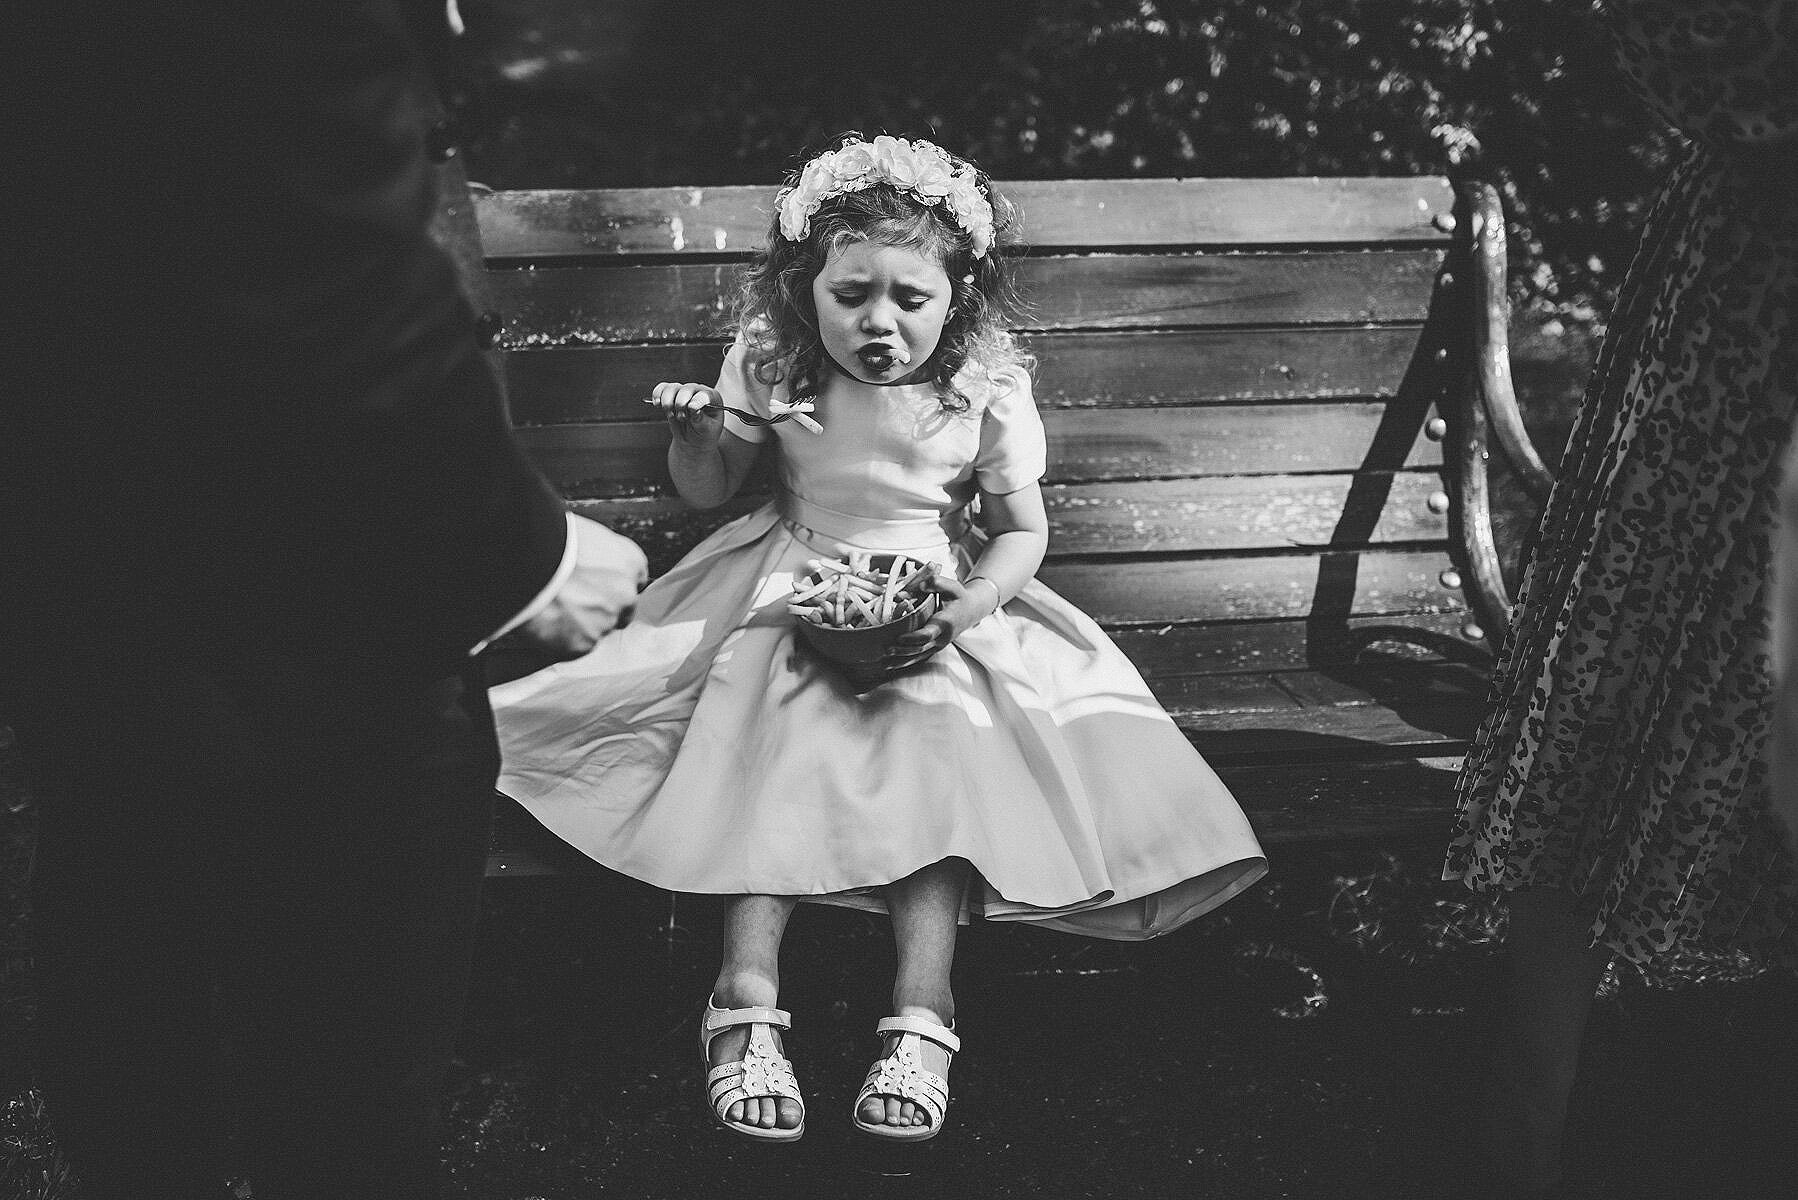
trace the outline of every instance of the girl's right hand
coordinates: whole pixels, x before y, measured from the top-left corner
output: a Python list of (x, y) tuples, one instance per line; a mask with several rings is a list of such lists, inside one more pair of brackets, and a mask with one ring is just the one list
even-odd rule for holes
[(723, 425), (723, 412), (721, 407), (723, 398), (716, 389), (701, 384), (660, 382), (653, 390), (649, 403), (665, 414), (676, 440), (693, 449), (710, 449), (718, 444)]

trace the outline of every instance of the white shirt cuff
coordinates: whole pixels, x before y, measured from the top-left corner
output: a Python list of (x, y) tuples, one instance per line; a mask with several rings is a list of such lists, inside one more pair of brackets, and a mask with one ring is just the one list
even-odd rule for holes
[(478, 655), (494, 641), (526, 622), (546, 608), (573, 573), (578, 556), (578, 535), (573, 512), (567, 512), (566, 516), (566, 531), (564, 548), (557, 568), (550, 579), (528, 604), (498, 629), (468, 651), (470, 657)]

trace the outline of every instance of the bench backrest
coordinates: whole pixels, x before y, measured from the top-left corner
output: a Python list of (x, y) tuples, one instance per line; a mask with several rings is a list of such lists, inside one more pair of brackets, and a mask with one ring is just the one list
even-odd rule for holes
[[(1450, 556), (1439, 407), (1470, 375), (1468, 321), (1452, 282), (1466, 243), (1455, 231), (1455, 192), (1446, 178), (1070, 181), (1000, 183), (1022, 209), (1028, 252), (1017, 264), (1031, 311), (1018, 328), (1039, 362), (1036, 391), (1048, 430), (1051, 551), (1040, 577), (1108, 627), (1176, 704), (1184, 675), (1216, 706), (1222, 674), (1320, 665), (1372, 637), (1476, 644)], [(755, 497), (710, 514), (687, 511), (666, 481), (666, 430), (640, 403), (657, 380), (714, 380), (721, 357), (735, 276), (766, 232), (773, 187), (486, 192), (475, 203), (516, 424), (525, 443), (577, 509), (640, 540), (658, 572)]]

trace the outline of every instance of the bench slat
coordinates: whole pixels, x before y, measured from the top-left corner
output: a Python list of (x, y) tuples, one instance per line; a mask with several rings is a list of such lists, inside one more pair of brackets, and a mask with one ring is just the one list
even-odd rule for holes
[[(1031, 330), (1078, 330), (1281, 325), (1419, 323), (1425, 318), (1443, 253), (1434, 249), (1387, 251), (1325, 251), (1312, 253), (1103, 255), (1030, 259), (1020, 264), (1019, 282), (1032, 308), (1020, 325)], [(490, 272), (496, 308), (504, 317), (504, 344), (507, 350), (615, 342), (715, 340), (729, 327), (737, 268), (731, 264), (681, 264), (608, 269), (557, 268)]]
[[(1052, 550), (1057, 554), (1131, 554), (1200, 551), (1242, 551), (1405, 542), (1441, 542), (1447, 538), (1447, 516), (1429, 512), (1428, 497), (1443, 486), (1436, 473), (1398, 473), (1376, 477), (1340, 475), (1283, 475), (1245, 479), (1187, 479), (1056, 486), (1045, 492)], [(1363, 509), (1343, 516), (1350, 494)]]
[[(1049, 441), (1049, 482), (1217, 475), (1253, 475), (1440, 466), (1442, 446), (1422, 434), (1422, 414), (1401, 427), (1399, 410), (1377, 402), (1094, 411), (1053, 411), (1043, 414)], [(586, 499), (668, 490), (666, 454), (669, 437), (664, 421), (524, 427), (517, 434), (550, 479), (571, 496)]]
[(1297, 618), (1313, 612), (1345, 616), (1457, 611), (1466, 607), (1459, 591), (1444, 587), (1438, 576), (1450, 564), (1445, 550), (1378, 550), (1308, 555), (1200, 558), (1111, 563), (1048, 561), (1038, 574), (1042, 581), (1103, 625), (1155, 625), (1189, 621), (1226, 621)]
[[(1002, 181), (997, 186), (1022, 209), (1029, 249), (1171, 244), (1228, 245), (1350, 243), (1441, 243), (1449, 236), (1432, 225), (1432, 217), (1453, 211), (1453, 194), (1447, 178), (1338, 178), (1083, 180), (1077, 190), (1057, 181)], [(586, 255), (750, 253), (767, 237), (776, 185), (691, 188), (506, 191), (477, 195), (477, 210), (486, 254), (495, 261)]]
[(1025, 336), (1024, 345), (1037, 355), (1036, 398), (1041, 408), (1112, 408), (1162, 404), (1189, 404), (1260, 400), (1302, 400), (1344, 397), (1387, 397), (1397, 394), (1418, 346), (1421, 329), (1412, 325), (1377, 327), (1288, 329), (1244, 328), (1134, 332), (1040, 334)]
[[(1053, 486), (1045, 490), (1052, 556), (1246, 550), (1444, 541), (1448, 534), (1447, 516), (1430, 511), (1426, 499), (1443, 486), (1436, 473), (1402, 473), (1356, 476), (1343, 474), (1138, 481)], [(717, 510), (698, 512), (670, 496), (577, 502), (574, 510), (638, 539), (668, 540), (667, 549), (682, 553), (711, 531), (758, 505), (761, 497), (741, 496)], [(1357, 495), (1357, 509), (1344, 519), (1350, 494)]]
[(1426, 756), (1377, 763), (1333, 762), (1276, 766), (1221, 767), (1219, 773), (1244, 807), (1263, 846), (1278, 846), (1303, 842), (1337, 844), (1353, 840), (1379, 840), (1382, 846), (1415, 839), (1440, 845), (1446, 837), (1454, 814), (1453, 791), (1460, 755)]
[(1351, 470), (1436, 467), (1442, 463), (1441, 443), (1428, 439), (1422, 428), (1431, 412), (1419, 411), (1408, 422), (1399, 407), (1377, 402), (1350, 402), (1333, 404), (1225, 405), (1187, 408), (1049, 411), (1043, 415), (1049, 443), (1049, 482), (1222, 474), (1250, 475)]
[[(1376, 476), (1321, 475), (1148, 481), (1055, 486), (1045, 491), (1052, 547), (1057, 554), (1153, 553), (1438, 541), (1448, 538), (1447, 518), (1428, 509), (1426, 499), (1443, 485), (1435, 473), (1399, 473)], [(1345, 513), (1351, 494), (1364, 511)]]
[[(1021, 341), (1037, 356), (1036, 397), (1039, 407), (1113, 409), (1153, 405), (1394, 396), (1419, 343), (1417, 326), (1363, 328), (1246, 329), (1026, 335)], [(513, 417), (521, 425), (642, 419), (641, 401), (661, 381), (715, 382), (725, 347), (724, 341), (657, 345), (579, 346), (506, 354), (505, 360)]]
[(1366, 760), (1461, 753), (1482, 709), (1472, 701), (1446, 714), (1453, 719), (1453, 727), (1445, 730), (1439, 722), (1413, 713), (1410, 718), (1384, 706), (1372, 705), (1335, 708), (1189, 713), (1182, 710), (1178, 694), (1162, 701), (1196, 747), (1213, 767), (1254, 764), (1274, 765), (1310, 761)]
[(1209, 625), (1185, 623), (1115, 630), (1112, 637), (1148, 679), (1178, 675), (1206, 676), (1235, 672), (1298, 670), (1313, 664), (1363, 663), (1370, 658), (1436, 661), (1449, 657), (1479, 663), (1482, 670), (1490, 664), (1484, 648), (1467, 640), (1461, 631), (1468, 614), (1457, 611), (1334, 619), (1321, 627), (1304, 619)]

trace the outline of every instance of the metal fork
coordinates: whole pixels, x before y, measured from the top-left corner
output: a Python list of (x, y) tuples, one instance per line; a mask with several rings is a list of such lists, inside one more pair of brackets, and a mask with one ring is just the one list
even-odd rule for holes
[(706, 411), (721, 411), (731, 413), (748, 425), (758, 427), (774, 425), (790, 419), (796, 414), (792, 411), (782, 412), (770, 417), (765, 417), (754, 412), (722, 404), (711, 404), (706, 406)]
[[(705, 405), (703, 411), (726, 412), (733, 414), (749, 426), (760, 427), (775, 425), (790, 419), (796, 415), (796, 410), (783, 412), (770, 417), (765, 417), (754, 412), (719, 403)], [(653, 404), (653, 400), (645, 398), (644, 403)]]

